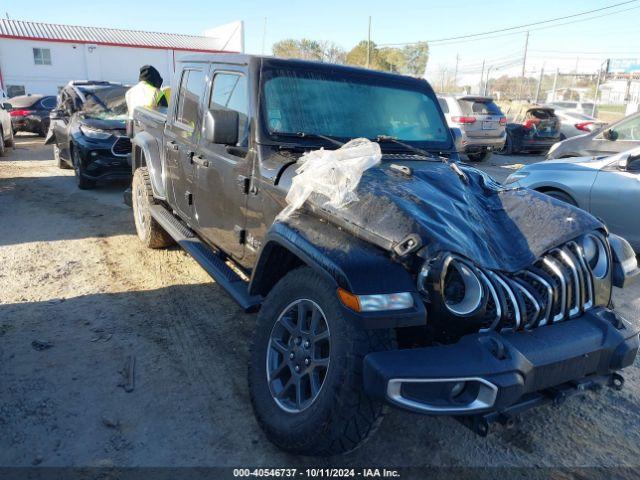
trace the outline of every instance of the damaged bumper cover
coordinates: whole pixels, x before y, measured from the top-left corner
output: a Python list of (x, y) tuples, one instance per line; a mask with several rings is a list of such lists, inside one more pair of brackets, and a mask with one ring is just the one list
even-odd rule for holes
[(528, 395), (592, 376), (609, 375), (633, 363), (639, 347), (638, 333), (621, 317), (609, 309), (597, 308), (586, 312), (579, 318), (526, 332), (479, 334), (468, 335), (452, 345), (369, 353), (364, 360), (364, 386), (367, 393), (404, 409), (432, 415), (465, 415), (499, 411), (517, 403)]

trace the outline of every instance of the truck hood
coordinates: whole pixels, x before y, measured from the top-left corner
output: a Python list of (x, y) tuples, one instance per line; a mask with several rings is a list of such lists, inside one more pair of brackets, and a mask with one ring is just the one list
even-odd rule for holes
[(530, 265), (548, 250), (595, 229), (604, 228), (598, 220), (584, 211), (540, 193), (523, 188), (508, 188), (499, 184), (482, 172), (470, 166), (460, 165), (468, 178), (467, 184), (448, 165), (439, 162), (413, 161), (400, 163), (412, 170), (411, 174), (405, 174), (391, 168), (384, 158), (381, 164), (365, 172), (356, 191), (359, 199), (338, 210), (327, 206), (319, 195), (310, 197), (312, 209), (320, 212), (328, 220), (385, 248), (399, 243), (410, 234), (419, 235), (427, 257), (443, 251), (459, 254), (488, 269), (516, 272)]

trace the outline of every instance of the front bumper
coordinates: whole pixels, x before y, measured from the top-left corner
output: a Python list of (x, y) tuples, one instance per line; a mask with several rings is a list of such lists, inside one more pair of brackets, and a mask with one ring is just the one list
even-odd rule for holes
[(364, 388), (367, 393), (404, 409), (432, 415), (465, 415), (502, 410), (516, 403), (528, 395), (588, 377), (608, 375), (633, 363), (638, 349), (638, 332), (616, 313), (603, 307), (584, 312), (581, 317), (528, 331), (476, 334), (465, 336), (455, 344), (414, 349), (374, 352), (364, 358)]
[(97, 142), (86, 142), (81, 145), (76, 144), (76, 148), (78, 148), (83, 166), (83, 176), (89, 179), (96, 180), (105, 180), (126, 179), (131, 177), (131, 169), (128, 160), (127, 155), (114, 155), (110, 144), (105, 145)]
[(520, 148), (523, 150), (548, 150), (556, 143), (561, 140), (558, 136), (557, 138), (525, 138), (522, 140)]

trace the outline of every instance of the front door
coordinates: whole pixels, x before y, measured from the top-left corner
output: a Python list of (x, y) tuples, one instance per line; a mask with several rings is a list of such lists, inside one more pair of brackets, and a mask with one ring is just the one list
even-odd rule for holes
[(195, 184), (195, 167), (193, 163), (193, 158), (199, 138), (200, 126), (202, 115), (200, 104), (200, 99), (204, 92), (205, 78), (205, 73), (202, 66), (186, 66), (182, 73), (174, 107), (168, 114), (164, 137), (164, 143), (165, 159), (167, 167), (167, 178), (169, 202), (174, 209), (179, 212), (184, 221), (191, 222), (193, 217), (193, 207)]
[(595, 155), (610, 155), (626, 151), (640, 145), (640, 115), (636, 115), (622, 121), (609, 129), (614, 138), (610, 140), (605, 138), (602, 131), (592, 139), (588, 148), (590, 154)]
[(232, 67), (212, 66), (211, 73), (213, 78), (209, 94), (208, 109), (236, 110), (239, 114), (239, 140), (237, 145), (231, 146), (209, 143), (204, 140), (200, 141), (198, 155), (206, 162), (198, 162), (196, 180), (197, 184), (195, 205), (199, 232), (207, 241), (218, 246), (238, 260), (244, 256), (246, 218), (245, 211), (247, 196), (250, 186), (252, 156), (248, 152), (248, 87), (245, 72), (241, 67)]
[(640, 205), (640, 158), (630, 160), (626, 171), (619, 170), (616, 162), (604, 168), (598, 173), (591, 192), (591, 213), (603, 220), (612, 232), (625, 238), (637, 248), (640, 244), (640, 223), (635, 209)]

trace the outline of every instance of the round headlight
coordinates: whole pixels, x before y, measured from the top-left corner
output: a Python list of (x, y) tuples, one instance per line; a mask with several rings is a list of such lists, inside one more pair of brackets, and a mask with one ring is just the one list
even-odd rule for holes
[(609, 261), (606, 247), (605, 247), (604, 242), (599, 236), (592, 234), (587, 234), (582, 241), (582, 247), (585, 259), (587, 262), (594, 276), (599, 279), (603, 278), (608, 274)]
[(475, 273), (470, 267), (459, 261), (454, 259), (449, 262), (444, 276), (443, 293), (444, 302), (447, 309), (452, 313), (459, 316), (464, 316), (472, 314), (480, 307), (483, 297), (483, 290), (481, 282)]

